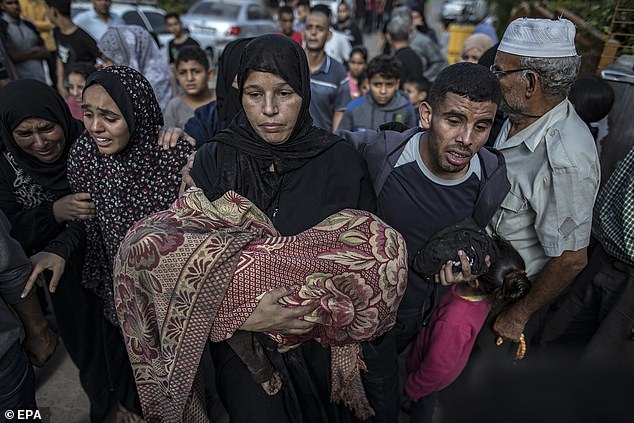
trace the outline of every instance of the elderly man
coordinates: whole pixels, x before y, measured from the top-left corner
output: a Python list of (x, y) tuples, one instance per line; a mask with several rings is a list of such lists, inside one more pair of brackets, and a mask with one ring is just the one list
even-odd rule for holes
[(586, 249), (590, 238), (593, 206), (599, 184), (599, 162), (592, 136), (567, 99), (567, 94), (579, 70), (580, 60), (575, 48), (575, 26), (566, 19), (553, 20), (520, 18), (512, 22), (507, 29), (499, 46), (492, 70), (500, 82), (504, 98), (502, 108), (509, 115), (494, 145), (505, 157), (511, 190), (488, 226), (491, 231), (511, 242), (526, 262), (528, 275), (534, 282), (531, 292), (522, 300), (496, 318), (493, 328), (496, 334), (506, 339), (518, 340), (524, 331), (528, 338), (537, 333), (539, 321), (537, 312), (556, 299), (587, 263)]

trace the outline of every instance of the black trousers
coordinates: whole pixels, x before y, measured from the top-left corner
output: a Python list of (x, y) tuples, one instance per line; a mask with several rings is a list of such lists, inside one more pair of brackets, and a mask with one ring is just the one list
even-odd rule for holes
[(614, 267), (615, 259), (607, 255), (601, 248), (597, 248), (588, 267), (599, 270), (593, 274), (582, 274), (545, 327), (540, 344), (544, 351), (557, 349), (575, 352), (581, 357), (595, 359), (610, 357), (617, 360), (622, 359), (634, 365), (634, 343), (632, 331), (634, 324), (634, 278), (627, 273)]

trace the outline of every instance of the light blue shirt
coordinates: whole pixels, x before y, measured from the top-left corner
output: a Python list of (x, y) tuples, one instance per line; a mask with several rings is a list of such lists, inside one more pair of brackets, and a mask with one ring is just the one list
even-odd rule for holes
[(107, 22), (97, 15), (94, 9), (79, 13), (73, 20), (74, 23), (88, 33), (93, 38), (98, 42), (100, 39), (110, 26), (117, 25), (123, 25), (124, 23), (122, 19), (116, 14), (110, 12), (110, 18)]

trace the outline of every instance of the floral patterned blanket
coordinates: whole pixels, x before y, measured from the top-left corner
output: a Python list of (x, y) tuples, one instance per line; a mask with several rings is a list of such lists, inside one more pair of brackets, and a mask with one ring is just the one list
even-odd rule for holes
[(145, 418), (149, 422), (207, 422), (201, 381), (197, 372), (206, 340), (220, 341), (230, 338), (254, 310), (263, 294), (278, 286), (290, 286), (295, 292), (283, 299), (283, 304), (290, 307), (318, 300), (321, 305), (305, 319), (318, 323), (308, 335), (288, 337), (277, 334), (268, 334), (283, 346), (291, 346), (312, 338), (332, 349), (332, 400), (345, 402), (363, 419), (372, 413), (361, 384), (359, 371), (364, 368), (358, 343), (380, 336), (394, 325), (398, 306), (406, 286), (407, 256), (404, 240), (399, 233), (368, 212), (346, 209), (329, 217), (313, 228), (294, 236), (280, 236), (263, 212), (246, 199), (232, 192), (211, 203), (200, 189), (192, 188), (168, 209), (137, 222), (129, 231), (119, 249), (115, 262), (115, 304), (131, 362)]

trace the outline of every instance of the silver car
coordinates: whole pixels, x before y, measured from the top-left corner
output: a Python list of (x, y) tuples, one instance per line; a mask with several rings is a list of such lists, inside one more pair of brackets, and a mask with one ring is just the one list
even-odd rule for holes
[(215, 61), (229, 42), (239, 38), (252, 37), (270, 33), (280, 32), (279, 25), (272, 17), (268, 10), (260, 3), (256, 1), (222, 0), (201, 0), (192, 6), (187, 13), (181, 16), (182, 21), (187, 27), (192, 38), (199, 42), (199, 43)]

